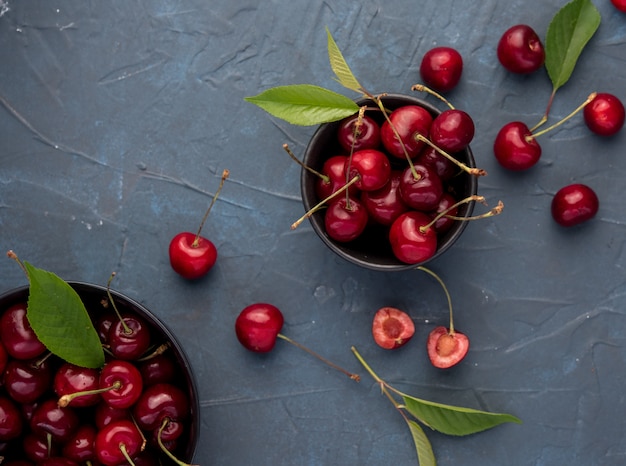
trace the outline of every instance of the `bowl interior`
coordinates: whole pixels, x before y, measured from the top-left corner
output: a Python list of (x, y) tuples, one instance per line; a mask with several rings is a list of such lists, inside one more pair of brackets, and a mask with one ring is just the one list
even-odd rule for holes
[[(130, 313), (139, 315), (149, 324), (154, 341), (163, 342), (169, 342), (172, 351), (181, 373), (182, 377), (175, 382), (188, 396), (191, 411), (188, 430), (185, 440), (179, 446), (175, 453), (178, 458), (189, 463), (192, 461), (195, 452), (199, 434), (199, 401), (196, 383), (190, 363), (183, 349), (173, 334), (158, 318), (142, 305), (112, 289), (111, 294), (119, 311), (123, 313)], [(108, 302), (106, 287), (86, 283), (69, 281), (69, 285), (77, 292), (94, 321), (99, 312), (106, 312), (101, 302)], [(4, 310), (15, 304), (28, 301), (29, 286), (25, 286), (10, 291), (0, 296), (0, 310)]]
[[(325, 244), (338, 255), (351, 262), (370, 269), (385, 271), (399, 271), (414, 268), (421, 264), (407, 264), (395, 258), (388, 240), (388, 227), (370, 225), (361, 236), (352, 242), (346, 243), (337, 242), (326, 234), (324, 224), (324, 211), (320, 210), (310, 217), (311, 226)], [(315, 132), (306, 149), (303, 161), (305, 165), (314, 169), (320, 171), (325, 161), (332, 156), (344, 153), (339, 144), (336, 135), (340, 122), (322, 124)], [(410, 96), (390, 94), (382, 99), (386, 108), (392, 110), (405, 105), (419, 105), (426, 109), (435, 117), (442, 112), (438, 108), (423, 100)], [(457, 177), (447, 183), (457, 198), (461, 199), (477, 192), (477, 178), (462, 171)], [(318, 177), (303, 169), (301, 173), (301, 191), (305, 211), (308, 211), (319, 202), (314, 188)], [(431, 261), (444, 253), (458, 238), (466, 227), (468, 222), (456, 222), (451, 229), (439, 237), (437, 250)], [(475, 168), (475, 161), (470, 147), (454, 155), (459, 160), (471, 168)], [(462, 217), (470, 216), (473, 212), (474, 202), (462, 205), (459, 209), (458, 215)], [(367, 114), (382, 124), (384, 118), (380, 112), (372, 111)], [(375, 107), (375, 103), (366, 99), (357, 100), (358, 105), (368, 104)], [(396, 162), (392, 160), (392, 166), (403, 161)]]

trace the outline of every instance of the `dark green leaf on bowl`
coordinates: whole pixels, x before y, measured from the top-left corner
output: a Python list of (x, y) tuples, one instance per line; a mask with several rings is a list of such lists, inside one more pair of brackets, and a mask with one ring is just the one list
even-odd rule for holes
[(104, 362), (104, 353), (100, 340), (84, 305), (78, 294), (70, 285), (53, 273), (35, 267), (24, 261), (30, 283), (27, 313), (27, 318), (36, 335), (49, 351), (66, 361), (82, 367), (93, 368), (103, 367)]

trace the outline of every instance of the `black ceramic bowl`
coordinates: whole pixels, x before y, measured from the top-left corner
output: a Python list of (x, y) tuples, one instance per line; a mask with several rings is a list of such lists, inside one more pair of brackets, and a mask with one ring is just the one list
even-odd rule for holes
[[(380, 271), (399, 271), (411, 269), (437, 258), (450, 248), (462, 234), (468, 222), (464, 221), (456, 221), (452, 228), (438, 238), (438, 246), (436, 252), (430, 259), (419, 264), (407, 264), (397, 259), (392, 252), (388, 237), (388, 227), (368, 226), (364, 233), (354, 241), (346, 243), (335, 241), (327, 235), (324, 225), (324, 208), (311, 216), (310, 221), (314, 230), (325, 244), (339, 256), (362, 267)], [(305, 165), (320, 172), (326, 159), (332, 156), (344, 153), (337, 140), (337, 131), (340, 121), (321, 125), (315, 132), (306, 149), (303, 161)], [(383, 98), (384, 106), (390, 110), (407, 105), (418, 105), (426, 109), (435, 117), (443, 111), (423, 100), (410, 96), (390, 94)], [(463, 171), (449, 182), (449, 186), (455, 193), (455, 197), (459, 200), (477, 193), (477, 178)], [(317, 177), (304, 168), (301, 174), (301, 192), (306, 213), (319, 202), (315, 188)], [(469, 147), (454, 156), (471, 168), (475, 168), (475, 161), (471, 150)], [(460, 206), (457, 216), (470, 217), (474, 207), (474, 201)], [(368, 111), (368, 115), (382, 123), (383, 115)], [(368, 104), (376, 107), (374, 102), (363, 99), (356, 102), (360, 105)]]
[[(170, 348), (165, 352), (171, 355), (176, 366), (177, 376), (171, 383), (178, 386), (188, 397), (190, 409), (190, 414), (185, 423), (185, 431), (179, 439), (176, 448), (173, 452), (176, 457), (185, 462), (191, 463), (194, 455), (198, 439), (200, 422), (199, 415), (199, 401), (196, 383), (190, 363), (183, 349), (172, 333), (158, 318), (142, 305), (118, 292), (111, 290), (111, 294), (119, 311), (123, 314), (135, 314), (143, 318), (150, 328), (152, 341), (156, 345), (168, 342)], [(105, 312), (112, 312), (110, 306), (108, 309), (102, 305), (109, 302), (106, 288), (98, 285), (76, 282), (68, 282), (73, 289), (77, 292), (94, 322), (98, 319), (99, 315)], [(28, 301), (29, 286), (23, 286), (0, 295), (0, 314), (13, 305)], [(20, 447), (20, 443), (17, 439), (4, 445), (10, 449), (8, 454), (20, 454), (14, 450)], [(161, 453), (164, 464), (168, 464), (172, 462)], [(91, 411), (83, 411), (80, 415), (84, 418)], [(0, 386), (0, 395), (5, 396), (3, 390)], [(76, 410), (89, 410), (89, 408), (76, 408)], [(158, 452), (157, 447), (152, 447), (154, 452)], [(0, 449), (4, 446), (0, 441)], [(4, 450), (0, 455), (5, 454)]]

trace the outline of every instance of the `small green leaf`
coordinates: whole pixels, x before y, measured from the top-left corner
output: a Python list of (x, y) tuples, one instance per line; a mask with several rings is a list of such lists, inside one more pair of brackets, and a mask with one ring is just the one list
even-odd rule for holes
[(24, 261), (30, 283), (27, 313), (27, 317), (32, 328), (36, 335), (49, 351), (66, 361), (82, 367), (93, 368), (103, 367), (104, 362), (104, 353), (100, 340), (82, 301), (74, 289), (67, 283), (52, 273), (35, 267)]
[(415, 445), (417, 453), (419, 466), (436, 466), (436, 459), (430, 442), (421, 427), (415, 421), (407, 420)]
[(352, 72), (331, 34), (328, 28), (326, 28), (327, 33), (328, 51), (330, 65), (336, 76), (337, 81), (346, 88), (358, 92), (362, 92), (362, 87)]
[(335, 92), (318, 86), (306, 84), (288, 85), (271, 88), (253, 97), (246, 97), (245, 100), (258, 106), (272, 115), (294, 125), (310, 126), (339, 120), (359, 112), (359, 107), (355, 102), (347, 97)]
[(601, 20), (601, 15), (590, 0), (573, 0), (561, 8), (554, 17), (548, 27), (546, 39), (546, 54), (545, 65), (553, 86), (553, 93), (567, 82), (571, 76), (577, 61), (585, 46), (599, 27)]
[(442, 404), (424, 400), (404, 395), (403, 398), (406, 410), (426, 425), (435, 430), (448, 435), (463, 436), (483, 431), (494, 427), (500, 424), (508, 422), (521, 423), (521, 420), (514, 416), (509, 414), (494, 413), (467, 408)]

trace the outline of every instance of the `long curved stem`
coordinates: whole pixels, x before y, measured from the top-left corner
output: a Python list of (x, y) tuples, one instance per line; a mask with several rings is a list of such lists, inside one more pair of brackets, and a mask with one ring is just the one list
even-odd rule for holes
[(207, 210), (204, 215), (194, 240), (191, 245), (191, 247), (197, 248), (199, 243), (200, 234), (211, 210), (216, 201), (219, 194), (222, 189), (225, 182), (229, 175), (229, 170), (224, 168), (222, 175), (220, 183), (218, 188), (214, 195), (210, 204)]
[(442, 279), (433, 271), (427, 268), (422, 266), (418, 266), (417, 269), (428, 274), (436, 280), (441, 286), (446, 296), (448, 304), (450, 317), (449, 334), (454, 334), (453, 315), (453, 310), (451, 297), (446, 285)]

